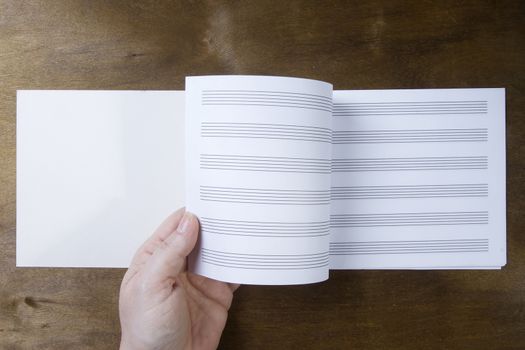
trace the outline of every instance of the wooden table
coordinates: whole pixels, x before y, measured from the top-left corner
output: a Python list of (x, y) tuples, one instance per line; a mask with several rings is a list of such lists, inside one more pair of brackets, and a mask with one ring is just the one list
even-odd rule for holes
[(333, 82), (335, 89), (467, 87), (506, 87), (507, 98), (508, 265), (500, 271), (333, 271), (328, 282), (306, 286), (274, 287), (243, 286), (236, 295), (220, 348), (267, 349), (525, 349), (525, 169), (525, 2), (521, 1), (254, 1), (250, 2), (60, 1), (12, 1), (0, 1), (0, 349), (115, 349), (119, 341), (118, 290), (124, 271), (119, 269), (15, 269), (15, 219), (16, 89), (183, 89), (185, 75), (212, 74), (264, 74), (308, 77)]

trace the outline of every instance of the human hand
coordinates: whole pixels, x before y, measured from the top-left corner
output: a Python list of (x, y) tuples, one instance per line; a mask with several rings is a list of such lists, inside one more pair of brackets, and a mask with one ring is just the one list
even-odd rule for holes
[(196, 217), (182, 208), (168, 217), (148, 240), (137, 251), (128, 270), (123, 279), (120, 290), (119, 309), (122, 333), (120, 349), (215, 349), (218, 345), (227, 317), (227, 313), (232, 301), (233, 293), (238, 286), (186, 272), (186, 258), (196, 244), (199, 228), (199, 224)]

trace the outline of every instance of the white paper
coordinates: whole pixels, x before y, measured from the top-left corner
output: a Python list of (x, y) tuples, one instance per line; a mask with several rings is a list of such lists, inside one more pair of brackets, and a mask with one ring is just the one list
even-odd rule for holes
[[(339, 269), (497, 269), (506, 264), (505, 199), (505, 89), (464, 89), (333, 91), (333, 116), (330, 84), (305, 79), (233, 76), (188, 78), (188, 94), (178, 91), (19, 91), (17, 105), (17, 266), (74, 267), (127, 267), (135, 250), (168, 214), (183, 205), (186, 190), (188, 209), (198, 214), (203, 229), (198, 249), (189, 263), (193, 270), (206, 276), (230, 282), (260, 284), (293, 284), (318, 282), (328, 278), (328, 268)], [(185, 97), (188, 104), (188, 125), (184, 124)], [(185, 167), (185, 134), (188, 138)], [(190, 175), (185, 185), (185, 171)]]
[(17, 91), (17, 266), (82, 267), (127, 267), (135, 251), (165, 217), (184, 204), (184, 91)]
[(334, 91), (331, 227), (331, 269), (433, 268), (498, 268), (506, 263), (505, 201), (505, 124), (504, 89), (431, 89), (427, 90), (390, 90)]
[(189, 210), (195, 212), (201, 220), (201, 232), (199, 248), (192, 257), (190, 267), (196, 273), (224, 281), (247, 284), (300, 284), (318, 282), (328, 278), (329, 215), (330, 211), (331, 104), (332, 86), (326, 83), (304, 79), (275, 77), (238, 76), (189, 77), (186, 81), (187, 147), (187, 205)]

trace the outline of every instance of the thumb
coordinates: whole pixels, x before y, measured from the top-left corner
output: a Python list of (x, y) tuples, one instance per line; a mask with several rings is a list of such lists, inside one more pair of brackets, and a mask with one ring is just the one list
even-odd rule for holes
[(184, 269), (186, 258), (195, 246), (197, 239), (199, 228), (199, 223), (195, 215), (189, 212), (185, 212), (176, 230), (169, 235), (159, 246), (154, 252), (146, 264), (144, 274), (147, 284), (152, 285), (168, 282), (171, 284), (174, 280)]

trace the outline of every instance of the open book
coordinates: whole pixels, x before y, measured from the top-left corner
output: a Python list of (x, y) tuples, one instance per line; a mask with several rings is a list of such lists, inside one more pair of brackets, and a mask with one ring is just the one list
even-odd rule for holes
[[(186, 92), (112, 92), (18, 91), (18, 196), (17, 265), (22, 266), (126, 266), (133, 252), (149, 232), (136, 220), (156, 220), (153, 210), (160, 213), (155, 197), (167, 208), (177, 200), (200, 217), (201, 233), (197, 248), (190, 258), (190, 269), (202, 275), (229, 282), (257, 284), (289, 284), (312, 283), (327, 279), (329, 269), (391, 269), (500, 268), (506, 262), (505, 205), (505, 130), (503, 89), (455, 89), (334, 91), (329, 83), (297, 78), (246, 76), (207, 76), (186, 78)], [(46, 218), (41, 211), (57, 213), (88, 202), (93, 212), (101, 193), (81, 193), (72, 204), (56, 200), (39, 212), (36, 207), (51, 195), (85, 183), (84, 166), (109, 204), (88, 221), (69, 223), (76, 230), (55, 234), (63, 215)], [(88, 160), (78, 161), (75, 149), (86, 146), (85, 134), (94, 131), (103, 135), (103, 140), (81, 156)], [(41, 176), (43, 151), (60, 169)], [(81, 114), (81, 124), (97, 125), (89, 130), (67, 123), (74, 115)], [(36, 232), (35, 219), (49, 222), (47, 233)], [(67, 151), (55, 140), (66, 132), (71, 146)], [(99, 174), (89, 162), (98, 162), (101, 154), (106, 168)], [(94, 252), (86, 247), (104, 239), (102, 251)], [(132, 202), (152, 203), (154, 209), (137, 208)], [(127, 178), (132, 169), (131, 184), (118, 182), (119, 176)], [(181, 119), (185, 97), (185, 133)], [(184, 200), (182, 195), (183, 171), (186, 175)], [(137, 139), (126, 138), (125, 134), (140, 135)], [(185, 163), (180, 153), (185, 142)], [(55, 144), (50, 156), (48, 144)], [(50, 192), (42, 194), (42, 186)]]

